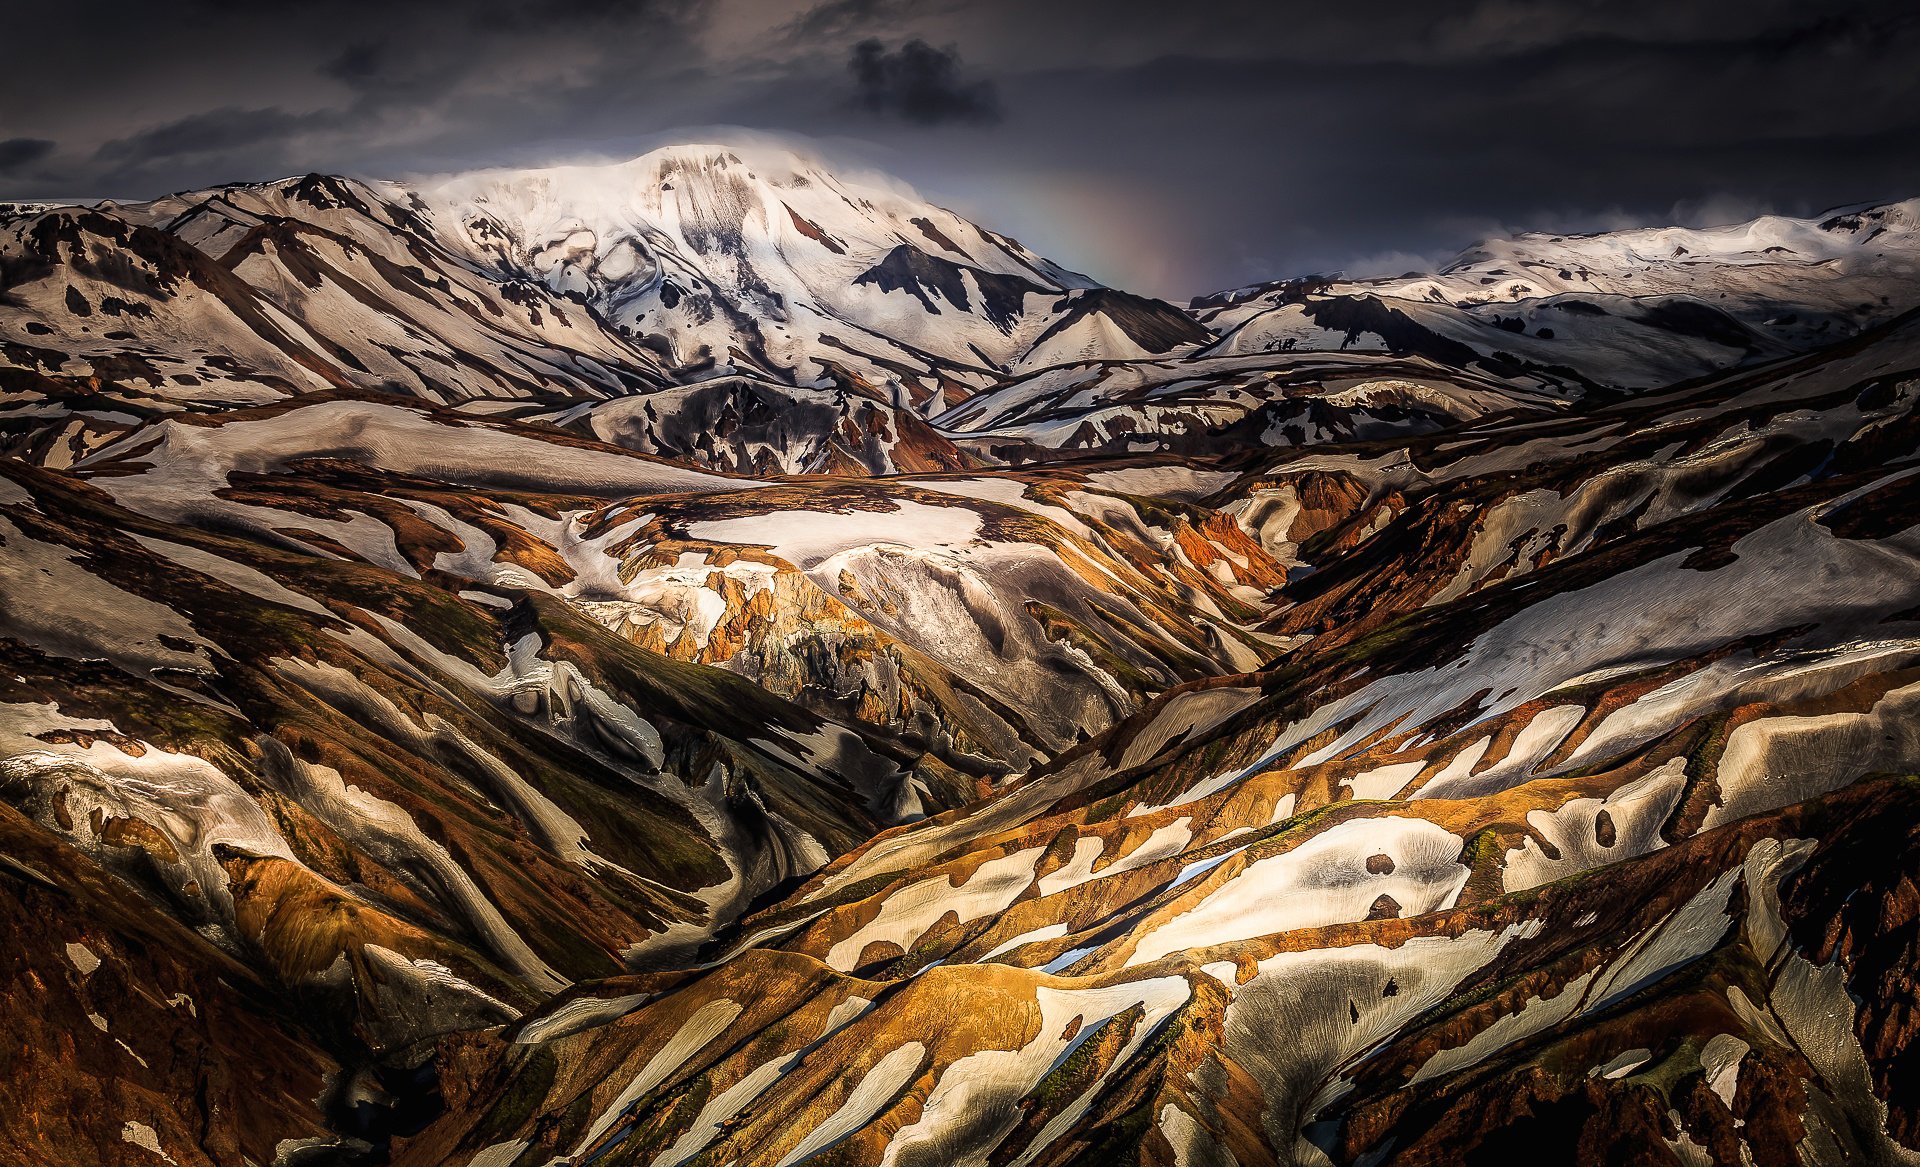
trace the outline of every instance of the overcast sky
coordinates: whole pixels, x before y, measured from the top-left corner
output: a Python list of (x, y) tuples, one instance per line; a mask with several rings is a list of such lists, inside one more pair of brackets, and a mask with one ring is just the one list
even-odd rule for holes
[(749, 131), (794, 137), (831, 161), (892, 172), (931, 198), (1109, 283), (1171, 297), (1317, 270), (1377, 275), (1431, 265), (1488, 233), (1526, 229), (1577, 230), (1656, 222), (1700, 224), (1920, 195), (1920, 24), (1909, 4), (1764, 0), (1319, 0), (909, 2), (881, 0), (341, 0), (259, 5), (248, 0), (98, 0), (92, 3), (10, 5), (0, 89), (0, 198), (127, 198), (313, 170), (386, 177), (486, 166), (626, 158), (656, 145)]

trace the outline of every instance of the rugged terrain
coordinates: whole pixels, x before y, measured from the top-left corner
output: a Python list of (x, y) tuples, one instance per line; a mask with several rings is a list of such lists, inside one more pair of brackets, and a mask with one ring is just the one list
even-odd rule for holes
[(9, 1154), (46, 1164), (940, 1164), (1829, 1163), (1920, 1161), (1912, 971), (1920, 925), (1920, 236), (1913, 203), (1719, 229), (1488, 241), (1431, 277), (1289, 281), (1173, 306), (1102, 287), (879, 179), (853, 183), (791, 155), (684, 146), (616, 166), (466, 175), (409, 186), (313, 176), (121, 206), (5, 208), (0, 227), (0, 907), (9, 927), (0, 1130)]

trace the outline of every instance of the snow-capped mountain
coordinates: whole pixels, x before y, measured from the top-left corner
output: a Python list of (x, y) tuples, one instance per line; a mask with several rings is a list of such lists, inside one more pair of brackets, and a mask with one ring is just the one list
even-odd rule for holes
[(1642, 389), (1834, 344), (1914, 307), (1920, 279), (1920, 199), (1852, 209), (1806, 220), (1773, 216), (1713, 229), (1656, 228), (1587, 235), (1530, 234), (1481, 242), (1436, 274), (1363, 281), (1297, 280), (1228, 291), (1193, 301), (1195, 316), (1221, 335), (1209, 352), (1239, 355), (1327, 349), (1416, 353), (1524, 383)]
[(1418, 432), (1497, 412), (1556, 412), (1585, 395), (1645, 389), (1819, 350), (1920, 306), (1920, 200), (1847, 210), (1809, 221), (1773, 217), (1710, 230), (1667, 228), (1581, 236), (1530, 235), (1484, 242), (1436, 274), (1363, 281), (1298, 278), (1196, 298), (1191, 312), (1219, 338), (1201, 349), (1136, 360), (1063, 360), (1005, 380), (933, 419), (962, 449), (992, 460), (1023, 463), (1082, 457), (1089, 451), (1195, 453), (1257, 447), (1311, 445)]
[[(845, 182), (794, 154), (694, 145), (665, 149), (619, 165), (478, 173), (408, 185), (318, 176), (197, 191), (131, 206), (19, 207), (0, 216), (0, 331), (11, 376), (41, 398), (81, 402), (61, 414), (39, 407), (8, 420), (13, 448), (62, 465), (140, 421), (180, 408), (222, 408), (326, 389), (357, 389), (525, 413), (516, 400), (588, 402), (723, 377), (812, 417), (817, 424), (782, 451), (709, 449), (713, 465), (792, 472), (938, 469), (960, 459), (909, 413), (933, 413), (1014, 371), (1066, 359), (1131, 359), (1191, 348), (1213, 337), (1173, 306), (1098, 286), (1002, 237), (894, 188)], [(643, 448), (675, 451), (672, 421), (641, 435), (620, 404), (606, 423), (568, 412), (588, 432), (643, 436)]]
[(1190, 314), (1093, 283), (881, 181), (849, 182), (792, 155), (693, 145), (612, 166), (472, 174), (406, 185), (315, 176), (101, 207), (0, 206), (0, 963), (0, 1159), (64, 1167), (606, 1167), (1505, 1163), (1834, 1165), (1920, 1162), (1919, 931), (1920, 502), (1920, 294), (1913, 203), (1734, 228), (1493, 241), (1431, 278), (1273, 284), (1202, 299)]
[(408, 193), (439, 228), (504, 270), (528, 272), (556, 293), (581, 295), (621, 332), (654, 348), (673, 369), (762, 372), (810, 385), (827, 383), (842, 368), (870, 382), (897, 385), (917, 403), (943, 390), (962, 392), (1070, 350), (1115, 358), (1161, 353), (1210, 338), (1169, 306), (1112, 292), (942, 208), (887, 186), (852, 182), (785, 151), (697, 145), (666, 148), (620, 165), (477, 173), (424, 185)]

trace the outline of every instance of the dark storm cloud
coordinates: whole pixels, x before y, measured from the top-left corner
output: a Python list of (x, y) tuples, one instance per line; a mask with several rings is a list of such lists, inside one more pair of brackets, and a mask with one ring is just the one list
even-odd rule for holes
[(305, 134), (339, 121), (339, 115), (329, 111), (298, 114), (275, 108), (223, 108), (196, 114), (103, 143), (94, 154), (103, 181), (116, 186), (214, 161), (243, 157), (282, 172), (303, 169), (295, 152), (287, 148)]
[(327, 62), (320, 70), (326, 75), (351, 84), (363, 82), (373, 79), (380, 73), (384, 54), (379, 43), (359, 42), (348, 46), (339, 54)]
[(20, 137), (0, 140), (0, 174), (20, 169), (42, 160), (50, 155), (58, 144), (48, 139)]
[(867, 39), (854, 46), (847, 66), (855, 82), (857, 104), (870, 113), (898, 118), (924, 126), (950, 122), (995, 123), (1001, 116), (997, 92), (989, 81), (965, 81), (956, 49), (938, 49), (916, 38), (891, 51), (879, 39)]
[(9, 15), (10, 42), (26, 46), (0, 75), (0, 198), (94, 194), (122, 198), (315, 169), (382, 175), (615, 156), (732, 126), (806, 138), (835, 156), (898, 174), (932, 197), (1101, 278), (1162, 294), (1184, 294), (1307, 270), (1396, 271), (1440, 260), (1486, 233), (1531, 228), (1570, 230), (1675, 220), (1702, 222), (1920, 194), (1920, 23), (1891, 0), (1460, 0), (1219, 0), (1203, 5), (1141, 0), (327, 0), (298, 5), (100, 0), (86, 7), (31, 5)]
[(266, 140), (285, 137), (317, 119), (288, 113), (276, 108), (221, 108), (183, 118), (102, 144), (96, 156), (109, 161), (145, 163), (156, 160), (190, 158), (210, 153), (220, 153)]

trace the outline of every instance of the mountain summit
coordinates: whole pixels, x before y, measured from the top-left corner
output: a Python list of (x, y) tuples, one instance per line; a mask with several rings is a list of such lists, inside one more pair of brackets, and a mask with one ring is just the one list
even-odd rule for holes
[[(909, 379), (917, 396), (942, 378), (973, 385), (1044, 359), (1035, 346), (1097, 283), (897, 188), (842, 180), (810, 160), (778, 150), (688, 144), (662, 149), (625, 163), (528, 171), (489, 171), (438, 181), (411, 192), (444, 234), (508, 271), (529, 273), (557, 293), (582, 295), (625, 334), (646, 340), (676, 370), (703, 365), (785, 373), (806, 384), (845, 368), (859, 377)], [(1098, 355), (1121, 359), (1161, 352), (1206, 335), (1160, 304), (1161, 329), (1122, 326)]]

